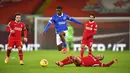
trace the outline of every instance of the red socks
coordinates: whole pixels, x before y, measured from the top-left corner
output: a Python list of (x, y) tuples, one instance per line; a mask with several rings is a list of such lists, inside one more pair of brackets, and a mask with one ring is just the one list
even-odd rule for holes
[(64, 64), (62, 61), (63, 65), (66, 65), (74, 63), (73, 62), (69, 60), (69, 61), (64, 62)]
[(7, 49), (7, 57), (9, 57), (11, 52), (11, 49)]
[[(19, 50), (18, 53), (20, 60), (23, 60), (23, 54), (22, 50)], [(7, 57), (9, 57), (11, 52), (11, 49), (7, 49)]]
[(92, 54), (92, 49), (90, 48), (89, 47), (88, 54)]
[(68, 57), (62, 60), (61, 62), (65, 65), (73, 63), (72, 60), (72, 56), (68, 56)]
[(18, 53), (20, 60), (23, 60), (23, 54), (22, 50), (19, 50)]
[(83, 57), (84, 53), (84, 48), (81, 48), (80, 55), (80, 57)]

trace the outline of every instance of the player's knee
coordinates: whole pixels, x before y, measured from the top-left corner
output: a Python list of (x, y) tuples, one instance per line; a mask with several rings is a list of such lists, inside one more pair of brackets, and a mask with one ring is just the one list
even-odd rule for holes
[(11, 47), (6, 48), (9, 50), (10, 50), (13, 48)]
[(65, 36), (65, 34), (66, 33), (62, 32), (60, 33), (59, 34), (60, 38), (61, 37)]
[(58, 47), (58, 51), (61, 51), (62, 49), (62, 43), (57, 46)]
[(19, 45), (18, 50), (22, 50), (22, 47), (20, 46)]
[(85, 48), (85, 45), (83, 43), (81, 47), (84, 48)]
[(88, 49), (91, 50), (91, 47), (93, 46), (88, 46)]

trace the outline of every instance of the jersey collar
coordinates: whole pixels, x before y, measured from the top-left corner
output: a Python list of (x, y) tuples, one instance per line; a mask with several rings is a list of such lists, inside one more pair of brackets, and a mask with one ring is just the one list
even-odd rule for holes
[(57, 14), (58, 17), (64, 16), (63, 15), (63, 14), (62, 12), (61, 16), (60, 16)]
[(89, 23), (94, 23), (95, 21), (90, 22), (89, 20)]

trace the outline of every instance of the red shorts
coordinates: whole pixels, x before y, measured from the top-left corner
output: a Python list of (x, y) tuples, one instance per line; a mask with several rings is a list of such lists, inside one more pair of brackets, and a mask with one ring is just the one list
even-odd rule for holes
[(20, 40), (9, 40), (8, 43), (8, 47), (10, 47), (14, 48), (14, 46), (19, 47), (21, 46), (22, 48), (22, 41)]
[(89, 34), (84, 32), (82, 39), (81, 44), (83, 44), (89, 47), (90, 49), (92, 47), (93, 41), (93, 36), (88, 37), (87, 34)]

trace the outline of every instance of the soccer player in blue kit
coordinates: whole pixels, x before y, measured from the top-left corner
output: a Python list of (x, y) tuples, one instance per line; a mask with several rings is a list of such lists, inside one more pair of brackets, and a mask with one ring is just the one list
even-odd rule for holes
[(52, 23), (54, 23), (54, 25), (56, 33), (56, 41), (58, 48), (59, 51), (62, 51), (63, 54), (67, 53), (67, 47), (65, 39), (66, 34), (68, 29), (67, 24), (67, 20), (69, 20), (78, 24), (82, 24), (82, 23), (73, 18), (70, 17), (66, 14), (62, 12), (62, 8), (63, 7), (60, 6), (56, 7), (56, 14), (53, 15), (49, 21), (43, 32), (45, 33), (49, 28)]

